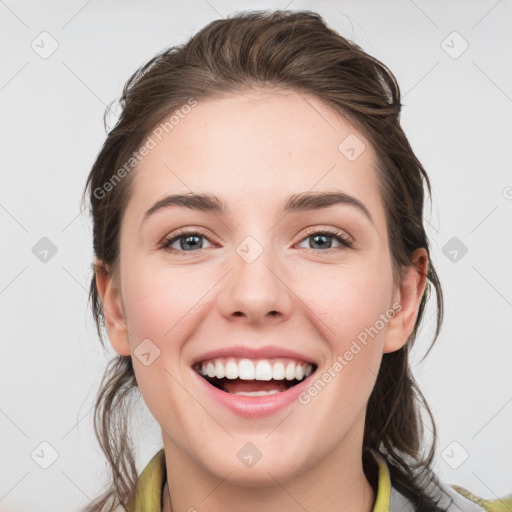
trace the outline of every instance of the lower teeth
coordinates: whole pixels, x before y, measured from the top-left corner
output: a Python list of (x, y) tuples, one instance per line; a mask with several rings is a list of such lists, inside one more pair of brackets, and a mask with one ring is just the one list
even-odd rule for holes
[(279, 390), (275, 389), (274, 390), (266, 391), (245, 392), (243, 391), (236, 392), (230, 394), (249, 396), (261, 396), (275, 394), (280, 392)]

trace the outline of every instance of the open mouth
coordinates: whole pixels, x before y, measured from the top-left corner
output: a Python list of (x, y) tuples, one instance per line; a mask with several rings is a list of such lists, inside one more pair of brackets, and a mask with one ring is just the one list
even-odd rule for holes
[(282, 359), (253, 361), (248, 359), (239, 359), (230, 357), (206, 361), (194, 365), (194, 370), (211, 385), (224, 392), (232, 394), (248, 396), (262, 396), (284, 392), (303, 381), (316, 371), (317, 365), (313, 363), (308, 363)]

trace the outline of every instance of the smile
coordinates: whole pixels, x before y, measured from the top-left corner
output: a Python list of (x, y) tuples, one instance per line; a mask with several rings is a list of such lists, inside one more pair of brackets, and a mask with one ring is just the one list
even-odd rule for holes
[(312, 374), (317, 368), (316, 364), (287, 358), (254, 359), (230, 357), (217, 357), (194, 364), (194, 370), (210, 384), (216, 388), (229, 394), (253, 397), (275, 394), (283, 392), (299, 384)]

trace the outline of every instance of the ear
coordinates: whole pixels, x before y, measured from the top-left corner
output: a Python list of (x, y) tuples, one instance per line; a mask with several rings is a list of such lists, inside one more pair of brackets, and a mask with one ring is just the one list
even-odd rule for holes
[(101, 260), (96, 260), (95, 265), (95, 273), (96, 285), (102, 304), (108, 336), (112, 346), (119, 355), (126, 356), (131, 355), (126, 322), (122, 305), (120, 289), (114, 277), (109, 273), (108, 268)]
[(386, 336), (383, 348), (383, 353), (393, 352), (403, 347), (407, 342), (413, 330), (417, 317), (419, 306), (424, 293), (427, 280), (426, 276), (428, 268), (428, 254), (424, 248), (419, 248), (413, 253), (411, 266), (403, 267), (402, 272), (402, 282), (396, 289), (394, 293), (394, 304), (401, 303), (401, 308), (389, 322), (386, 328)]

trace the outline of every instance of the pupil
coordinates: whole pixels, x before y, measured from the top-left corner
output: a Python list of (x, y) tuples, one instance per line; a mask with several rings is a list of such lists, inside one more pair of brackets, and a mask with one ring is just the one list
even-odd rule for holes
[(202, 238), (200, 237), (196, 235), (190, 235), (181, 239), (181, 240), (185, 240), (185, 243), (180, 243), (181, 249), (192, 248), (197, 248), (199, 244), (199, 248), (202, 248), (202, 243), (196, 243), (194, 246), (194, 243), (190, 244), (189, 240), (194, 239), (198, 240), (198, 239)]
[[(315, 244), (317, 239), (322, 238), (325, 240), (327, 237), (327, 239), (330, 238), (324, 235), (314, 235), (313, 238), (315, 240)], [(323, 247), (325, 247), (327, 245), (330, 249), (331, 245), (330, 243), (325, 244), (325, 242)]]

